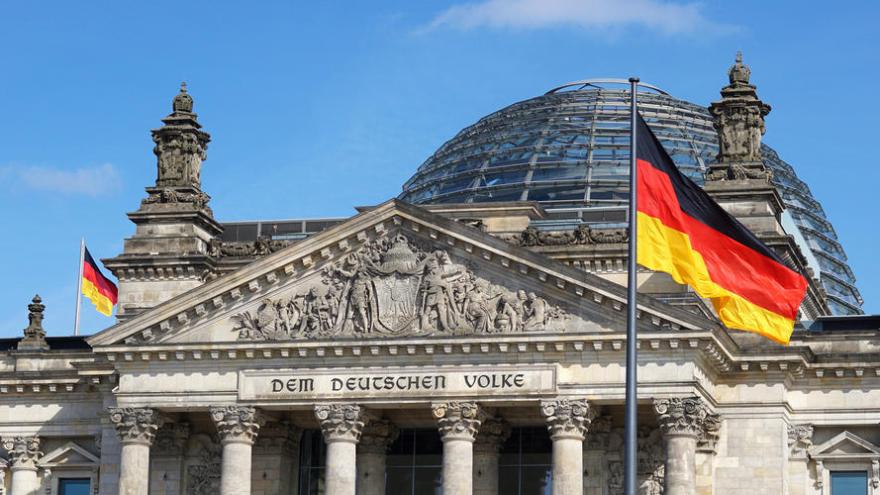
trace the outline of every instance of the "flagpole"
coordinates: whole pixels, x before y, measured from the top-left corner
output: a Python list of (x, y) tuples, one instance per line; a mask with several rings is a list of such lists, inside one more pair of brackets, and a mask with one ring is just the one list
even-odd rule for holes
[(77, 293), (75, 315), (74, 335), (79, 336), (80, 311), (82, 296), (82, 290), (83, 270), (85, 249), (84, 238), (81, 239), (78, 274)]
[(637, 224), (636, 220), (637, 192), (637, 89), (639, 78), (632, 76), (629, 80), (631, 87), (631, 128), (630, 151), (630, 196), (628, 222), (629, 226), (627, 271), (628, 275), (627, 296), (626, 383), (625, 424), (624, 495), (637, 495), (637, 336), (636, 331), (637, 259)]

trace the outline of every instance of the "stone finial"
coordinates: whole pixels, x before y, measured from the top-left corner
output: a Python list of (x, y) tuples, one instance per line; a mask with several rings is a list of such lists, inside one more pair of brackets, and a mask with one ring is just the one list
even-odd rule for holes
[(9, 466), (13, 469), (37, 469), (37, 463), (39, 459), (43, 454), (40, 450), (40, 438), (37, 436), (16, 436), (9, 438), (5, 438), (2, 443), (4, 449), (8, 450), (8, 455), (11, 462)]
[(583, 440), (596, 413), (586, 400), (557, 399), (541, 401), (541, 413), (546, 419), (549, 432), (552, 439), (563, 438), (574, 438)]
[(221, 443), (247, 443), (253, 445), (261, 427), (265, 422), (262, 416), (256, 408), (248, 406), (215, 406), (210, 408), (210, 414), (217, 428)]
[(148, 445), (152, 445), (156, 435), (157, 430), (163, 425), (164, 421), (157, 410), (150, 408), (109, 408), (109, 418), (115, 427), (120, 440), (123, 444), (128, 443), (138, 443)]
[(443, 441), (452, 440), (464, 440), (473, 442), (483, 422), (486, 418), (485, 413), (476, 402), (468, 402), (453, 401), (449, 402), (432, 404), (432, 414), (437, 421), (440, 434)]
[(705, 435), (707, 428), (717, 433), (717, 426), (721, 426), (717, 416), (713, 414), (699, 397), (692, 397), (659, 399), (654, 400), (654, 409), (658, 416), (658, 421), (661, 432), (665, 435), (686, 435), (698, 438)]
[(384, 455), (388, 450), (390, 446), (399, 436), (399, 429), (392, 423), (385, 419), (378, 419), (376, 420), (370, 420), (362, 430), (362, 434), (358, 446), (359, 452)]
[[(180, 91), (172, 100), (173, 112), (162, 120), (164, 125), (160, 128), (152, 131), (152, 137), (155, 144), (154, 151), (158, 161), (158, 170), (155, 188), (148, 189), (174, 188), (178, 194), (183, 195), (200, 191), (200, 171), (203, 161), (207, 159), (206, 150), (211, 136), (202, 130), (193, 109), (193, 98), (187, 93), (186, 84), (182, 83)], [(155, 200), (154, 202), (171, 202)]]
[(192, 113), (193, 107), (193, 99), (187, 92), (187, 87), (186, 82), (181, 82), (180, 91), (173, 99), (172, 105), (174, 113)]
[(474, 447), (474, 452), (498, 453), (506, 440), (510, 437), (512, 430), (510, 424), (499, 418), (489, 418), (482, 422), (479, 432), (476, 437)]
[(35, 295), (28, 307), (28, 316), (29, 324), (24, 330), (24, 338), (17, 344), (17, 349), (21, 350), (25, 349), (32, 350), (46, 350), (49, 348), (45, 339), (46, 333), (42, 325), (45, 307), (39, 295)]
[(749, 83), (751, 70), (742, 60), (742, 53), (738, 51), (735, 63), (728, 70), (729, 84), (721, 89), (721, 100), (711, 104), (708, 109), (714, 118), (713, 126), (718, 134), (719, 142), (718, 164), (712, 166), (707, 176), (707, 180), (716, 180), (769, 179), (769, 173), (762, 163), (761, 150), (761, 140), (765, 130), (764, 118), (772, 108), (758, 98), (755, 86)]
[(320, 424), (322, 432), (326, 442), (345, 441), (357, 443), (360, 439), (367, 420), (365, 410), (356, 404), (317, 404), (314, 409), (316, 417)]

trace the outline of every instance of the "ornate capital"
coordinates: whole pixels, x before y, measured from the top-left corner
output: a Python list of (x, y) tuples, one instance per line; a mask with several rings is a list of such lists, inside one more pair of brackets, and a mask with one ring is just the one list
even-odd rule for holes
[(364, 428), (358, 447), (360, 452), (378, 454), (385, 454), (390, 446), (399, 436), (399, 429), (388, 420), (381, 419), (368, 422)]
[(794, 457), (805, 458), (808, 450), (813, 446), (812, 435), (813, 437), (813, 426), (810, 424), (801, 424), (797, 425), (788, 425), (788, 446), (790, 449), (790, 457)]
[(9, 466), (12, 470), (21, 469), (37, 469), (36, 463), (43, 454), (40, 450), (40, 438), (36, 436), (16, 436), (11, 438), (5, 438), (2, 443), (3, 448), (7, 450), (10, 462)]
[(120, 440), (123, 444), (128, 443), (140, 443), (148, 445), (152, 444), (158, 429), (164, 423), (158, 411), (150, 408), (109, 408), (109, 418), (116, 428)]
[(248, 406), (216, 406), (210, 408), (210, 414), (217, 428), (221, 443), (227, 443), (236, 442), (253, 444), (261, 427), (263, 426), (264, 421), (256, 408)]
[(291, 454), (298, 452), (302, 431), (301, 429), (286, 422), (279, 422), (267, 423), (260, 429), (260, 433), (255, 445), (254, 453), (267, 454), (271, 454), (286, 453)]
[(690, 435), (698, 438), (705, 433), (707, 426), (711, 428), (716, 424), (720, 426), (717, 416), (712, 414), (700, 398), (695, 397), (679, 398), (657, 399), (654, 402), (654, 409), (658, 416), (658, 423), (664, 435)]
[(498, 418), (490, 418), (482, 422), (479, 432), (476, 437), (474, 447), (474, 452), (490, 453), (497, 454), (500, 450), (504, 442), (510, 437), (511, 431), (510, 425), (502, 419)]
[(320, 424), (325, 441), (329, 442), (338, 441), (345, 441), (357, 443), (360, 439), (366, 421), (365, 412), (361, 407), (355, 404), (316, 404), (315, 409), (315, 415)]
[(190, 434), (190, 427), (189, 423), (183, 422), (178, 423), (168, 423), (159, 428), (156, 435), (153, 449), (156, 455), (163, 456), (180, 456), (183, 452)]
[(569, 437), (583, 440), (590, 425), (596, 414), (587, 401), (583, 400), (558, 399), (541, 401), (541, 411), (547, 422), (550, 435), (552, 439)]
[(485, 418), (485, 414), (476, 402), (466, 402), (453, 401), (449, 402), (432, 404), (433, 417), (437, 420), (440, 434), (443, 440), (465, 440), (473, 442)]

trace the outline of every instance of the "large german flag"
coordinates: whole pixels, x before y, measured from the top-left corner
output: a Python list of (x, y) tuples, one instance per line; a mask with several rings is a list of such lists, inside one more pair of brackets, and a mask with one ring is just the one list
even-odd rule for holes
[(82, 292), (95, 306), (97, 311), (107, 316), (112, 316), (113, 306), (117, 303), (118, 293), (116, 285), (105, 277), (101, 272), (98, 266), (90, 254), (87, 248), (83, 247), (82, 288)]
[(772, 251), (714, 201), (696, 184), (681, 174), (643, 119), (639, 115), (637, 133), (637, 262), (650, 269), (668, 273), (679, 283), (690, 285), (700, 296), (711, 300), (722, 322), (729, 328), (756, 332), (784, 345), (789, 341), (800, 304), (805, 294), (807, 283), (805, 278), (791, 269)]

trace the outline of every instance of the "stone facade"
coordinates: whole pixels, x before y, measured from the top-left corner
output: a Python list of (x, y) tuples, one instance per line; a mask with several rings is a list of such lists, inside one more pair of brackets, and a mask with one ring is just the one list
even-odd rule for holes
[[(185, 87), (173, 102), (173, 112), (156, 132), (157, 181), (132, 217), (137, 228), (122, 254), (105, 262), (121, 283), (118, 323), (86, 339), (46, 337), (42, 316), (52, 311), (34, 297), (23, 337), (0, 351), (0, 494), (57, 494), (60, 479), (88, 479), (94, 494), (385, 494), (390, 455), (412, 431), (424, 432), (443, 445), (438, 467), (444, 494), (499, 494), (502, 469), (511, 469), (508, 452), (526, 428), (544, 440), (549, 457), (548, 480), (555, 495), (613, 495), (622, 493), (624, 364), (626, 292), (621, 280), (627, 233), (601, 227), (538, 231), (528, 225), (546, 212), (534, 204), (412, 206), (392, 199), (300, 241), (256, 241), (245, 253), (224, 245), (199, 180), (209, 137), (200, 127)], [(852, 317), (838, 330), (797, 331), (788, 348), (721, 327), (708, 305), (660, 274), (640, 273), (639, 329), (639, 491), (644, 495), (828, 494), (835, 470), (864, 472), (873, 493), (880, 493), (880, 330), (874, 317)], [(803, 260), (779, 224), (780, 201), (766, 188), (766, 177), (718, 174), (706, 188), (799, 269)], [(748, 107), (764, 108), (749, 99), (747, 70), (739, 60), (731, 71), (731, 83)], [(801, 312), (822, 321), (822, 294), (814, 284)], [(723, 150), (724, 171), (739, 162), (738, 141)], [(720, 116), (746, 108), (722, 104), (715, 107)], [(719, 118), (719, 133), (727, 132), (727, 117)]]

